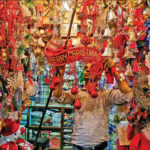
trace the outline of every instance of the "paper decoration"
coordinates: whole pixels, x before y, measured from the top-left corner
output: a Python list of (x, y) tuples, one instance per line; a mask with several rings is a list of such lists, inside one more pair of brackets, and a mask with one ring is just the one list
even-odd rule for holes
[(14, 111), (16, 112), (9, 112), (9, 117), (8, 118), (14, 121), (18, 120), (18, 111)]

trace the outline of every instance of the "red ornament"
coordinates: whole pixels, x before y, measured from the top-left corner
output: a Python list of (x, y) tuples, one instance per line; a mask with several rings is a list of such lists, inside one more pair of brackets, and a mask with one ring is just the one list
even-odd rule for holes
[(0, 104), (0, 110), (2, 107), (1, 102)]
[(81, 104), (79, 99), (78, 98), (75, 100), (74, 107), (76, 109), (80, 109), (81, 108)]
[(91, 94), (94, 89), (92, 86), (90, 88), (89, 86), (88, 93), (90, 94), (91, 96)]
[(75, 95), (78, 93), (78, 89), (76, 85), (75, 84), (72, 88), (71, 92), (74, 96)]
[(47, 73), (45, 80), (45, 83), (48, 84), (49, 84), (49, 77)]
[(22, 105), (23, 111), (26, 109), (26, 105), (24, 104)]
[(96, 98), (98, 96), (98, 92), (96, 90), (92, 90), (91, 95), (92, 98)]
[(87, 36), (86, 35), (82, 37), (80, 41), (80, 43), (86, 47), (92, 43), (92, 39), (91, 39)]
[(50, 88), (51, 90), (55, 90), (56, 88), (56, 86), (58, 86), (60, 82), (60, 79), (55, 76), (54, 75), (51, 79), (51, 83)]
[(143, 115), (144, 119), (147, 119), (148, 116), (148, 112), (146, 111), (145, 110)]
[(135, 59), (133, 66), (133, 72), (139, 72), (140, 71), (137, 61)]

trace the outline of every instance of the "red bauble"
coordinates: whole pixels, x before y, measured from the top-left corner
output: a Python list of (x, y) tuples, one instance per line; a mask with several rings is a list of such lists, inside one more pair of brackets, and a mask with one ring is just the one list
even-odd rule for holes
[(74, 107), (76, 109), (80, 109), (81, 108), (81, 104), (79, 99), (78, 98), (75, 100)]
[(96, 98), (98, 96), (98, 92), (96, 90), (92, 90), (91, 95), (92, 98)]
[(89, 87), (88, 92), (90, 95), (91, 93), (94, 89), (93, 87), (92, 87), (93, 86)]
[(45, 82), (47, 84), (49, 84), (49, 77), (50, 76), (46, 75)]
[(2, 107), (1, 102), (0, 104), (0, 110)]
[(74, 96), (75, 95), (78, 93), (78, 89), (76, 85), (75, 84), (72, 88), (71, 92)]

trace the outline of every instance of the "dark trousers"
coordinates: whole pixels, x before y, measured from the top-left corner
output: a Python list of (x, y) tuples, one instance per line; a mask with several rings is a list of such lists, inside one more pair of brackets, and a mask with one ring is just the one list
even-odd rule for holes
[(81, 146), (75, 145), (74, 144), (72, 150), (105, 150), (106, 147), (107, 149), (107, 141), (103, 142), (95, 146), (90, 148), (85, 148)]

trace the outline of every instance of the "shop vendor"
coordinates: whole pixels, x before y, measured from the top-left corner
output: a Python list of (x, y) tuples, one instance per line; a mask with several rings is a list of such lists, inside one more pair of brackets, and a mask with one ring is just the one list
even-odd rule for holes
[[(53, 93), (53, 96), (58, 98), (57, 101), (61, 103), (69, 104), (73, 104), (77, 98), (79, 101), (81, 106), (79, 107), (75, 107), (74, 121), (74, 127), (72, 137), (73, 150), (100, 150), (107, 149), (107, 143), (109, 139), (107, 130), (108, 122), (109, 112), (113, 104), (121, 104), (129, 102), (132, 98), (132, 93), (130, 88), (127, 84), (122, 76), (116, 71), (114, 71), (114, 76), (117, 82), (118, 86), (119, 89), (115, 89), (111, 90), (108, 89), (104, 90), (99, 87), (97, 83), (98, 81), (98, 77), (93, 75), (91, 80), (91, 73), (92, 75), (91, 69), (92, 65), (91, 63), (87, 63), (84, 69), (83, 75), (86, 82), (85, 86), (79, 91), (77, 95), (73, 95), (70, 91), (63, 91), (62, 87), (63, 83), (61, 82)], [(108, 58), (104, 60), (104, 68), (106, 68), (110, 69), (115, 67), (115, 64), (112, 59)], [(59, 70), (59, 80), (63, 81), (63, 79), (65, 67), (60, 67)], [(89, 93), (94, 91), (89, 91), (93, 88), (97, 93), (97, 97), (96, 95), (94, 99)]]

